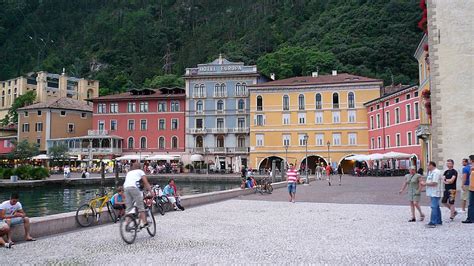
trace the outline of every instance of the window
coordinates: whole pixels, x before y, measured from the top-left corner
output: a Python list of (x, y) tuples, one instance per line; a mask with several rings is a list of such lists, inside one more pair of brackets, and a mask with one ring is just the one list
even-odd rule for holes
[(60, 111), (60, 116), (64, 117), (65, 115), (66, 117), (66, 111)]
[(390, 106), (389, 105), (389, 101), (386, 101), (385, 104), (386, 107)]
[(135, 120), (128, 120), (128, 130), (131, 131), (135, 130)]
[(237, 121), (238, 128), (242, 128), (240, 129), (246, 128), (245, 118), (239, 117), (237, 120)]
[(203, 120), (202, 118), (198, 118), (197, 120), (196, 118), (196, 128), (202, 129), (203, 127)]
[(370, 116), (370, 127), (373, 131), (374, 127), (374, 117), (372, 116)]
[(221, 83), (223, 84), (215, 84), (214, 93), (214, 97), (226, 97), (226, 87), (225, 83)]
[(418, 91), (415, 91), (414, 93), (414, 97), (418, 97), (419, 95)]
[(409, 94), (406, 95), (406, 100), (409, 100), (411, 97), (411, 95)]
[(142, 149), (146, 149), (147, 147), (147, 141), (146, 137), (141, 137), (140, 140), (140, 148)]
[(324, 134), (322, 133), (317, 133), (316, 136), (316, 145), (319, 146), (323, 146), (324, 144)]
[(203, 102), (200, 100), (196, 102), (196, 112), (201, 113), (203, 110)]
[(333, 145), (336, 146), (340, 146), (341, 144), (341, 133), (333, 133)]
[(28, 123), (24, 123), (22, 126), (22, 132), (29, 132), (30, 131), (29, 128), (29, 124)]
[(412, 132), (407, 132), (407, 145), (409, 146), (413, 145), (412, 140)]
[(348, 122), (351, 123), (355, 123), (356, 121), (356, 110), (348, 110)]
[(172, 101), (171, 104), (171, 112), (179, 112), (180, 110), (180, 103), (177, 101)]
[(298, 123), (301, 124), (305, 124), (306, 116), (306, 114), (304, 113), (298, 113)]
[(399, 103), (399, 100), (401, 99), (397, 98), (395, 99), (395, 103)]
[(377, 146), (379, 149), (382, 148), (381, 139), (380, 135), (378, 138), (377, 136)]
[(196, 136), (195, 143), (196, 148), (202, 148), (203, 146), (203, 137), (201, 136)]
[(399, 124), (400, 122), (400, 110), (401, 109), (397, 108), (395, 110), (395, 124)]
[(388, 135), (387, 134), (385, 144), (386, 148), (390, 148), (391, 147), (390, 136)]
[(353, 92), (349, 92), (348, 95), (348, 108), (355, 108), (355, 97)]
[(289, 109), (289, 97), (288, 95), (284, 95), (283, 98), (283, 111), (288, 111)]
[(401, 146), (401, 140), (400, 135), (398, 132), (396, 135), (396, 146), (399, 147)]
[(134, 141), (133, 137), (129, 137), (128, 140), (128, 149), (134, 149)]
[(335, 123), (340, 123), (340, 111), (332, 111), (332, 122)]
[(75, 129), (75, 125), (72, 123), (68, 123), (68, 133), (73, 133)]
[(110, 113), (118, 113), (118, 103), (111, 103), (110, 106)]
[(130, 113), (135, 113), (136, 111), (136, 104), (132, 102), (129, 102), (127, 106), (127, 111)]
[(216, 108), (218, 112), (223, 112), (224, 108), (224, 102), (223, 100), (219, 100), (218, 102), (217, 100), (217, 108)]
[(316, 112), (315, 115), (315, 121), (316, 119), (315, 123), (318, 124), (323, 124), (323, 112)]
[(377, 128), (381, 128), (380, 114), (377, 114), (376, 117), (376, 124)]
[(105, 129), (105, 121), (101, 120), (99, 120), (98, 123), (98, 130), (100, 131), (104, 131)]
[(385, 126), (388, 127), (390, 126), (390, 113), (391, 112), (387, 111), (385, 113)]
[(177, 130), (178, 128), (178, 119), (172, 119), (171, 122), (171, 129), (173, 130)]
[(317, 93), (315, 97), (315, 109), (319, 110), (322, 109), (322, 97), (320, 93)]
[(284, 113), (286, 114), (282, 114), (282, 121), (283, 125), (289, 125), (290, 123), (290, 114)]
[(194, 86), (194, 90), (193, 95), (195, 98), (201, 98), (205, 96), (204, 90), (205, 92), (205, 88), (204, 84), (197, 84)]
[(377, 111), (379, 108), (380, 110), (380, 105), (378, 103), (376, 106)]
[(333, 109), (338, 109), (339, 107), (339, 94), (337, 93), (333, 93), (332, 97)]
[(219, 148), (224, 148), (225, 146), (224, 136), (220, 135), (216, 137), (216, 146)]
[(262, 134), (256, 134), (256, 146), (258, 147), (260, 147), (264, 146), (264, 135)]
[(42, 132), (43, 130), (43, 123), (41, 122), (37, 122), (39, 123), (35, 123), (35, 131), (38, 132)]
[(349, 145), (357, 145), (357, 133), (348, 133), (348, 141)]
[(257, 111), (262, 111), (263, 109), (263, 100), (262, 96), (258, 95), (260, 96), (257, 96)]
[(158, 129), (159, 130), (165, 130), (166, 128), (166, 120), (164, 119), (159, 119), (158, 126), (159, 124)]
[(148, 112), (148, 102), (140, 102), (140, 112)]
[(164, 101), (158, 103), (158, 112), (166, 112), (167, 108), (166, 107), (166, 102), (162, 102)]
[(416, 135), (415, 137), (416, 141), (416, 145), (420, 145), (420, 137), (419, 139)]
[(225, 127), (224, 124), (224, 118), (217, 118), (216, 121), (216, 127), (219, 129), (223, 129)]
[(298, 98), (298, 106), (299, 108), (297, 109), (301, 110), (305, 110), (305, 98), (303, 94), (300, 94)]
[(306, 146), (307, 142), (307, 134), (298, 134), (299, 146)]
[(117, 129), (117, 120), (110, 120), (110, 130), (112, 131), (116, 131)]
[(414, 117), (415, 119), (419, 119), (420, 118), (419, 115), (419, 104), (420, 103), (416, 102), (414, 104)]
[(406, 105), (406, 121), (411, 121), (411, 105)]
[(177, 149), (178, 147), (178, 138), (175, 136), (173, 136), (172, 139), (172, 143), (171, 148), (173, 149)]
[(374, 110), (373, 105), (371, 108), (370, 106), (370, 111), (372, 112)]
[(140, 130), (143, 131), (147, 130), (147, 120), (142, 119), (141, 121), (140, 119)]
[(38, 110), (37, 113), (38, 116), (41, 116), (42, 115), (42, 111), (40, 110)]
[(86, 118), (87, 116), (87, 114), (85, 113), (81, 113), (81, 118)]
[(41, 138), (37, 138), (36, 141), (37, 144), (40, 145), (41, 145)]
[(100, 103), (99, 105), (98, 103), (98, 107), (97, 111), (99, 114), (106, 113), (106, 104), (104, 103)]
[(245, 107), (245, 101), (243, 99), (239, 99), (238, 104), (238, 110), (240, 111), (244, 111)]
[(256, 118), (256, 125), (259, 126), (263, 126), (264, 124), (264, 116), (262, 115), (257, 115)]
[(158, 144), (159, 142), (158, 148), (161, 150), (165, 149), (165, 139), (162, 135), (160, 138), (159, 136)]
[(371, 149), (375, 149), (375, 139), (373, 138), (371, 138)]
[(239, 136), (238, 139), (238, 147), (240, 148), (244, 148), (248, 145), (246, 145), (246, 140), (244, 136)]
[(283, 146), (290, 146), (291, 144), (291, 135), (289, 134), (285, 134), (281, 137), (283, 137)]

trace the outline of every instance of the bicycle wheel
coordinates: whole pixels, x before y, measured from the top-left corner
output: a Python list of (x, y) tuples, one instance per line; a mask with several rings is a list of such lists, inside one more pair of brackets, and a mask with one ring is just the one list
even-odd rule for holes
[(120, 234), (122, 238), (127, 244), (131, 244), (135, 241), (137, 233), (138, 227), (139, 226), (137, 223), (136, 218), (134, 214), (127, 214), (121, 219), (120, 226)]
[(273, 191), (273, 188), (271, 184), (268, 184), (267, 186), (267, 190), (270, 195)]
[(158, 199), (155, 204), (155, 206), (158, 211), (161, 215), (164, 215), (165, 214), (162, 204)]
[(76, 221), (79, 225), (83, 227), (87, 227), (91, 225), (93, 220), (95, 219), (95, 212), (93, 208), (88, 204), (83, 204), (77, 209), (76, 214)]
[(109, 202), (107, 202), (107, 206), (108, 212), (112, 222), (115, 223), (117, 222), (117, 217), (114, 209), (111, 203)]
[(156, 233), (156, 224), (155, 219), (151, 210), (152, 209), (147, 209), (149, 210), (146, 210), (147, 219), (147, 223), (150, 225), (147, 228), (147, 230), (150, 236), (154, 237)]

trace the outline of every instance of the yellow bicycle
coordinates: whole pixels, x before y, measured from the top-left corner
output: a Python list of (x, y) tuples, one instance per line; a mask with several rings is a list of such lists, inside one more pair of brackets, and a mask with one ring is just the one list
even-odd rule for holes
[(98, 195), (94, 198), (90, 200), (90, 202), (82, 205), (77, 209), (76, 214), (76, 220), (79, 225), (83, 227), (87, 227), (91, 225), (94, 220), (98, 223), (101, 215), (103, 211), (104, 207), (107, 207), (107, 211), (109, 214), (111, 220), (115, 223), (117, 219), (116, 215), (110, 200), (113, 195), (106, 193), (103, 195)]

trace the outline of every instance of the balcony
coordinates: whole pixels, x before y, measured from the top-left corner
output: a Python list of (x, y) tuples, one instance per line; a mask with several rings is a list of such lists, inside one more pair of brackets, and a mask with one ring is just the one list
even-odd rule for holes
[(225, 92), (214, 92), (214, 98), (223, 98), (227, 97), (227, 91), (223, 91)]
[(251, 132), (249, 131), (251, 130), (247, 127), (238, 127), (240, 128), (236, 128), (232, 129), (232, 132), (235, 133), (241, 133), (243, 134)]
[(108, 131), (106, 130), (88, 130), (88, 136), (106, 136), (108, 135)]
[(88, 155), (90, 151), (93, 155), (100, 154), (121, 154), (122, 152), (122, 148), (90, 148), (92, 149), (86, 148), (69, 148), (68, 152), (73, 155)]
[(193, 93), (193, 98), (206, 98), (206, 93)]
[(227, 134), (229, 130), (230, 129), (225, 128), (212, 128), (211, 131), (213, 134)]
[(209, 131), (205, 128), (191, 128), (187, 130), (189, 134), (205, 134)]

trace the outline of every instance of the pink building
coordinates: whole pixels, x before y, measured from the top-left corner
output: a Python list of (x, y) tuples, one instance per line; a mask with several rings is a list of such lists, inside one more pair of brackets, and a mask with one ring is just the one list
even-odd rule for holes
[(94, 104), (93, 119), (93, 130), (96, 132), (105, 132), (109, 135), (117, 136), (123, 139), (122, 149), (124, 155), (129, 154), (140, 154), (144, 155), (159, 154), (163, 154), (178, 155), (183, 153), (185, 149), (185, 93), (184, 89), (178, 88), (163, 88), (161, 89), (153, 89), (133, 90), (123, 93), (104, 96), (92, 99)]
[[(415, 133), (416, 129), (420, 124), (420, 105), (421, 103), (417, 86), (405, 86), (391, 91), (378, 98), (364, 104), (367, 108), (368, 113), (369, 143), (369, 154), (377, 153), (398, 152), (412, 154), (416, 154), (417, 165), (420, 166), (421, 154), (421, 144)], [(408, 162), (401, 162), (400, 167), (404, 168), (408, 167)]]
[[(4, 127), (0, 128), (0, 160), (2, 159), (6, 159), (9, 153), (13, 150), (14, 146), (13, 143), (17, 138), (17, 131), (16, 127), (12, 126), (10, 127)], [(1, 162), (0, 165), (2, 164)]]

